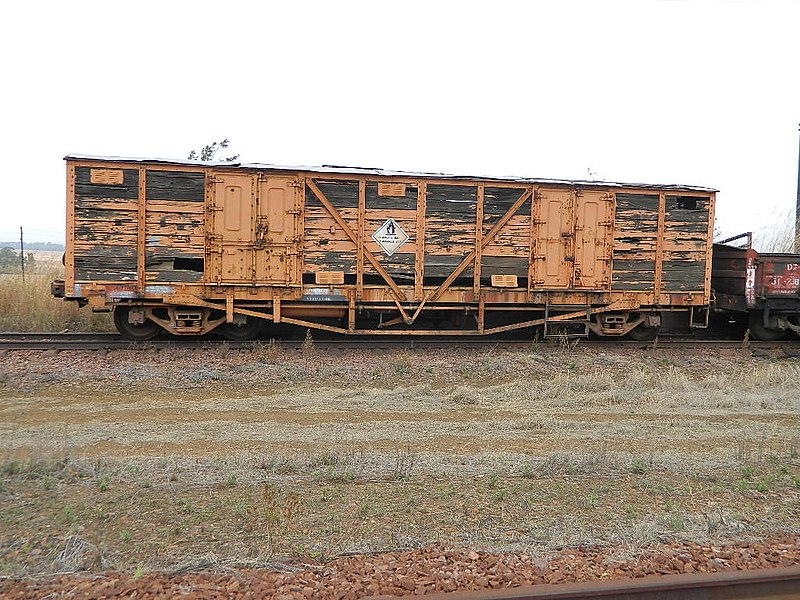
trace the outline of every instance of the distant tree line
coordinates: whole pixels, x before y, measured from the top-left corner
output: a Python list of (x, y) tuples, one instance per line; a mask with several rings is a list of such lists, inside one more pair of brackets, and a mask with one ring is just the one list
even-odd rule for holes
[[(26, 241), (24, 245), (26, 249), (35, 250), (58, 251), (64, 251), (64, 246), (63, 244), (48, 242), (28, 242)], [(0, 248), (6, 248), (19, 249), (19, 240), (12, 241), (0, 242)]]
[[(6, 274), (13, 273), (20, 273), (22, 268), (20, 256), (13, 248), (4, 247), (0, 249), (0, 273)], [(33, 271), (35, 267), (35, 258), (33, 252), (28, 252), (25, 258), (25, 267), (26, 271)]]

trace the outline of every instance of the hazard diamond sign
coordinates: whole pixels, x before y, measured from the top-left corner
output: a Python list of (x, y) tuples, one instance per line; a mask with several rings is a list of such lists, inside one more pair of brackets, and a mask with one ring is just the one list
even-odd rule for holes
[(409, 238), (408, 234), (404, 231), (394, 219), (391, 218), (386, 221), (373, 233), (372, 238), (388, 256), (392, 256)]

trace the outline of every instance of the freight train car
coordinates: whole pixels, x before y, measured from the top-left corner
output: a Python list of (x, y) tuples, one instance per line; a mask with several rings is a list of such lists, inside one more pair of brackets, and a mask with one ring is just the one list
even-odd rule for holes
[(754, 339), (770, 341), (779, 339), (789, 333), (800, 334), (800, 255), (785, 253), (760, 253), (749, 247), (738, 247), (722, 244), (714, 244), (712, 280), (715, 310), (729, 316), (740, 316), (746, 319), (750, 334)]
[(201, 335), (216, 331), (233, 340), (255, 337), (266, 323), (285, 323), (347, 334), (485, 335), (525, 328), (540, 328), (542, 335), (653, 337), (665, 314), (679, 315), (687, 326), (707, 326), (715, 190), (703, 187), (516, 178), (470, 177), (343, 167), (289, 167), (255, 164), (210, 164), (184, 161), (67, 156), (66, 278), (54, 284), (54, 294), (89, 306), (96, 311), (113, 311), (118, 330), (131, 339), (146, 339), (165, 331), (174, 335)]

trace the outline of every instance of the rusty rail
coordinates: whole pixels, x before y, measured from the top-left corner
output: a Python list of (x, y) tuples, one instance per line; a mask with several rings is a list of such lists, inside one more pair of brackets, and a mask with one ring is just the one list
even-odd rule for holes
[(430, 600), (640, 600), (784, 600), (800, 598), (800, 566), (786, 568), (763, 569), (702, 574), (650, 576), (645, 578), (597, 581), (568, 584), (546, 584), (505, 589), (501, 590), (440, 593), (425, 595)]
[[(248, 349), (269, 342), (265, 340), (238, 342), (207, 337), (165, 338), (141, 342), (130, 341), (115, 333), (34, 333), (0, 332), (0, 351), (9, 350), (97, 350), (127, 348), (146, 349), (187, 348), (209, 348), (224, 345), (229, 348)], [(313, 339), (316, 347), (331, 350), (399, 350), (446, 349), (453, 348), (478, 350), (483, 349), (525, 350), (535, 348), (561, 347), (559, 341), (535, 342), (524, 339), (478, 338), (438, 338), (405, 336), (396, 338), (353, 338)], [(686, 338), (677, 337), (673, 338), (664, 337), (654, 342), (647, 342), (619, 339), (581, 339), (579, 345), (600, 349), (626, 347), (652, 350), (665, 349), (739, 349), (758, 350), (781, 349), (792, 356), (800, 355), (800, 341), (750, 342), (744, 347), (742, 341)], [(280, 347), (286, 351), (302, 348), (303, 340), (291, 337), (276, 340)]]

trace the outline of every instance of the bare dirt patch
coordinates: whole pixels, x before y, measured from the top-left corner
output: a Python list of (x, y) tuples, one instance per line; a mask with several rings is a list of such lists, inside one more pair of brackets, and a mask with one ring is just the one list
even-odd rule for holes
[(800, 362), (733, 352), (624, 351), (600, 354), (589, 348), (559, 348), (539, 344), (526, 351), (466, 351), (302, 353), (255, 346), (251, 351), (226, 348), (112, 351), (105, 355), (65, 351), (54, 357), (35, 352), (11, 352), (0, 359), (0, 574), (19, 576), (63, 570), (112, 570), (141, 573), (203, 564), (243, 567), (326, 560), (350, 552), (377, 552), (436, 544), (471, 550), (524, 552), (534, 556), (587, 543), (636, 549), (683, 540), (708, 544), (800, 533)]

